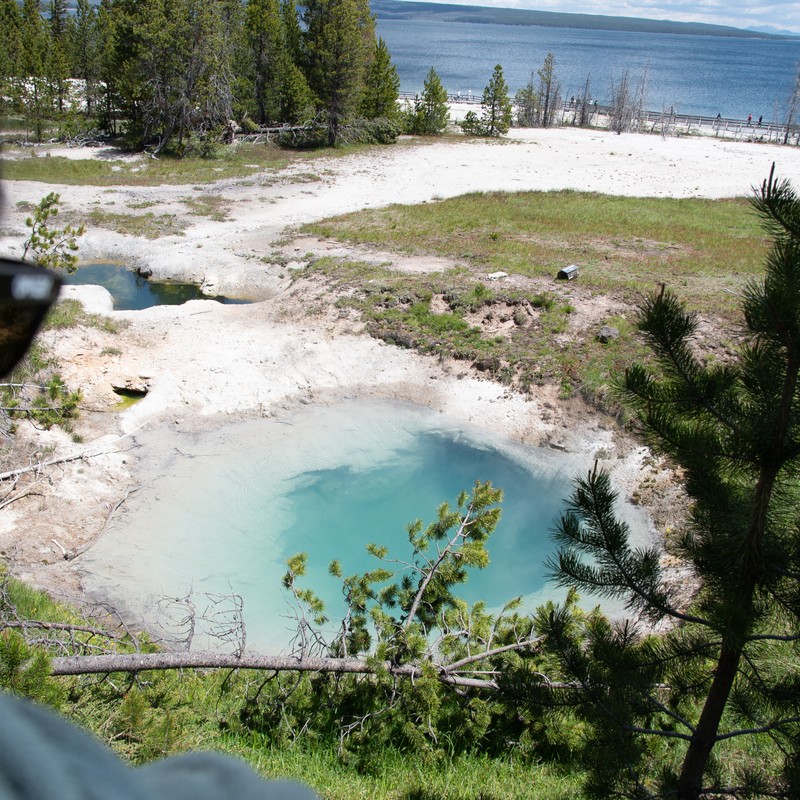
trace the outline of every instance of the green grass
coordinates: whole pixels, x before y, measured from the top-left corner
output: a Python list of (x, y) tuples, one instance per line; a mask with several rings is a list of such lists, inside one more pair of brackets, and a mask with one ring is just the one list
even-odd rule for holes
[(24, 118), (14, 115), (2, 114), (0, 117), (0, 131), (7, 132), (14, 132), (27, 131), (31, 126)]
[(80, 326), (93, 327), (107, 332), (116, 334), (129, 323), (117, 321), (103, 315), (86, 312), (83, 306), (79, 301), (72, 299), (62, 299), (50, 311), (44, 321), (43, 330), (60, 330), (74, 328)]
[[(98, 208), (93, 208), (85, 218), (91, 226), (106, 228), (123, 234), (153, 239), (173, 235), (182, 235), (186, 227), (175, 214), (163, 214), (157, 215), (152, 212), (146, 212), (142, 214), (132, 214), (108, 212)], [(73, 215), (61, 215), (71, 220)]]
[[(66, 185), (89, 185), (107, 187), (126, 186), (203, 185), (226, 179), (243, 178), (270, 170), (277, 175), (288, 166), (300, 162), (312, 162), (317, 159), (341, 157), (368, 147), (362, 146), (300, 151), (284, 150), (270, 144), (254, 145), (246, 143), (222, 150), (218, 158), (187, 157), (183, 158), (164, 156), (154, 159), (143, 156), (133, 159), (102, 160), (98, 159), (70, 159), (59, 156), (38, 156), (32, 151), (25, 157), (0, 159), (3, 177), (9, 180), (24, 180)], [(314, 172), (304, 172), (294, 177), (295, 182), (316, 182), (322, 178)]]
[(207, 217), (212, 220), (221, 222), (227, 220), (231, 203), (224, 198), (218, 195), (203, 195), (198, 197), (191, 197), (183, 198), (182, 202), (186, 205), (191, 215)]
[(220, 158), (214, 159), (162, 157), (156, 160), (145, 157), (131, 160), (68, 159), (60, 156), (34, 157), (4, 160), (1, 165), (5, 179), (37, 181), (70, 185), (120, 186), (150, 186), (166, 184), (204, 184), (224, 179), (245, 177), (264, 170), (281, 170), (294, 161), (314, 158), (314, 153), (293, 153), (269, 146), (241, 145), (234, 150), (226, 150)]
[(344, 764), (337, 758), (334, 748), (319, 747), (312, 749), (301, 747), (275, 749), (261, 745), (257, 736), (250, 741), (231, 739), (228, 744), (229, 752), (240, 754), (264, 776), (290, 778), (310, 785), (324, 800), (562, 800), (582, 798), (580, 772), (569, 773), (547, 764), (531, 765), (519, 764), (510, 759), (495, 759), (477, 755), (463, 756), (432, 763), (419, 758), (404, 756), (395, 752), (384, 753), (378, 762), (371, 765), (370, 774), (364, 774)]
[(424, 253), (451, 258), (474, 269), (488, 272), (500, 270), (529, 277), (550, 278), (565, 264), (577, 263), (581, 266), (580, 285), (595, 292), (616, 293), (629, 299), (663, 281), (703, 310), (729, 311), (739, 305), (733, 294), (748, 279), (760, 273), (768, 242), (746, 200), (652, 199), (615, 197), (593, 193), (562, 192), (480, 193), (414, 206), (397, 205), (345, 215), (305, 226), (304, 231), (352, 242), (373, 244), (403, 252)]

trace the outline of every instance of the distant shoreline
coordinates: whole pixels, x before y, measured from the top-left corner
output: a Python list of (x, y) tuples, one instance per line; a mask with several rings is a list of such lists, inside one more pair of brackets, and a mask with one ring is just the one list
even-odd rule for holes
[(371, 9), (378, 19), (446, 21), (450, 22), (550, 27), (689, 35), (713, 36), (750, 39), (800, 40), (800, 34), (770, 33), (712, 24), (573, 13), (422, 2), (411, 0), (371, 0)]

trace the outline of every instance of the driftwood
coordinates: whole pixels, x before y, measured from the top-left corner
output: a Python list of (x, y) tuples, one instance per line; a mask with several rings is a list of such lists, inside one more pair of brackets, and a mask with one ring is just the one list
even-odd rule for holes
[(110, 445), (120, 441), (132, 435), (147, 423), (143, 423), (129, 433), (120, 436), (114, 439), (105, 446), (99, 449), (94, 450), (87, 448), (79, 452), (64, 456), (41, 461), (34, 464), (0, 473), (0, 481), (16, 478), (24, 474), (34, 472), (38, 472), (47, 467), (71, 462), (79, 460), (86, 460), (109, 453), (113, 451)]
[[(156, 670), (219, 668), (232, 669), (265, 670), (279, 672), (312, 672), (346, 674), (376, 674), (383, 671), (395, 676), (412, 678), (422, 677), (422, 667), (414, 664), (395, 665), (390, 662), (378, 662), (355, 658), (272, 656), (249, 654), (243, 655), (187, 652), (177, 653), (158, 653), (118, 654), (54, 657), (51, 662), (51, 675), (64, 676), (124, 672), (133, 673)], [(451, 672), (453, 665), (439, 667), (439, 678), (444, 683), (456, 686), (488, 690), (498, 689), (498, 683), (492, 678), (473, 678)], [(562, 684), (548, 683), (550, 687), (559, 688)], [(493, 653), (481, 653), (480, 658), (487, 657)]]
[(86, 450), (67, 456), (60, 457), (38, 462), (25, 467), (0, 473), (0, 481), (7, 480), (11, 478), (15, 478), (21, 475), (33, 472), (38, 472), (47, 467), (79, 460), (85, 460), (109, 452), (108, 450), (99, 450), (93, 453), (89, 450)]

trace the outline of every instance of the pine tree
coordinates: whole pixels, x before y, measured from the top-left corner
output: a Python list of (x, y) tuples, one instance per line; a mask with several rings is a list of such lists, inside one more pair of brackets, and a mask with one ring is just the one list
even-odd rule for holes
[(368, 0), (308, 0), (305, 5), (305, 31), (303, 36), (305, 72), (309, 84), (317, 99), (318, 108), (325, 113), (328, 145), (333, 147), (340, 138), (342, 126), (355, 115), (360, 103), (367, 74), (375, 47), (375, 23), (370, 13)]
[(366, 81), (364, 95), (361, 105), (361, 114), (368, 119), (382, 118), (395, 119), (398, 114), (397, 102), (399, 95), (400, 80), (395, 67), (391, 62), (391, 56), (383, 38), (378, 38), (373, 59)]
[(281, 77), (280, 92), (280, 117), (282, 121), (291, 124), (302, 124), (312, 119), (315, 111), (315, 97), (301, 68), (303, 61), (303, 37), (295, 0), (282, 0), (280, 10), (286, 57), (286, 67)]
[[(682, 800), (696, 800), (706, 795), (800, 797), (800, 680), (797, 669), (800, 655), (800, 379), (800, 198), (788, 182), (776, 180), (771, 173), (751, 202), (773, 239), (764, 279), (746, 287), (743, 303), (745, 342), (731, 363), (704, 363), (692, 343), (699, 323), (668, 290), (655, 293), (642, 307), (639, 327), (658, 359), (658, 372), (637, 364), (626, 371), (623, 389), (651, 446), (670, 457), (681, 469), (692, 504), (690, 523), (677, 541), (678, 553), (694, 570), (700, 590), (689, 606), (682, 608), (663, 572), (657, 548), (635, 549), (628, 542), (628, 527), (617, 519), (608, 475), (597, 468), (577, 484), (569, 512), (560, 519), (556, 536), (561, 548), (552, 567), (560, 583), (625, 600), (628, 607), (655, 623), (669, 620), (672, 626), (665, 635), (641, 637), (630, 624), (614, 626), (597, 614), (582, 617), (569, 608), (551, 609), (540, 614), (540, 627), (566, 674), (581, 690), (561, 690), (560, 702), (575, 702), (593, 727), (591, 793), (595, 796), (674, 796)], [(719, 747), (733, 739), (769, 736), (777, 763), (747, 762), (745, 746), (736, 746), (732, 763), (726, 763)], [(648, 763), (645, 738), (662, 737), (661, 764)], [(666, 744), (672, 743), (676, 767), (669, 763)]]
[(483, 92), (481, 123), (483, 130), (483, 135), (496, 136), (507, 133), (511, 125), (512, 117), (512, 106), (508, 94), (508, 87), (503, 75), (502, 65), (497, 64), (489, 83)]
[(516, 108), (516, 124), (520, 127), (533, 127), (537, 125), (539, 117), (538, 110), (538, 93), (534, 84), (533, 75), (527, 84), (516, 93), (514, 101), (514, 105)]
[(294, 125), (299, 125), (309, 121), (314, 117), (315, 103), (315, 98), (302, 71), (296, 64), (288, 61), (288, 65), (282, 76), (281, 83), (281, 100), (280, 117), (282, 121)]
[(40, 0), (24, 0), (21, 11), (19, 52), (20, 98), (28, 123), (33, 127), (35, 135), (38, 140), (42, 138), (46, 121), (52, 110), (46, 77), (48, 38), (41, 12)]
[(77, 0), (76, 13), (69, 21), (72, 76), (83, 82), (83, 94), (86, 113), (91, 116), (96, 100), (98, 74), (97, 31), (97, 14), (94, 8), (88, 0)]
[(21, 52), (21, 17), (19, 7), (16, 0), (0, 0), (0, 40), (4, 43), (0, 50), (0, 108), (9, 105), (13, 107), (18, 99), (20, 89), (19, 85)]
[(262, 125), (278, 121), (281, 106), (280, 97), (280, 88), (289, 60), (285, 47), (280, 6), (278, 0), (248, 0), (246, 5), (245, 20), (246, 35), (249, 46), (249, 76), (256, 120)]
[(447, 103), (447, 94), (435, 69), (431, 68), (426, 77), (421, 95), (416, 98), (413, 108), (407, 118), (407, 129), (409, 133), (420, 135), (439, 135), (445, 132), (449, 119), (449, 111)]
[(122, 12), (117, 10), (112, 0), (102, 0), (96, 12), (95, 41), (97, 64), (97, 73), (100, 95), (99, 100), (101, 107), (99, 115), (101, 125), (114, 136), (117, 132), (117, 120), (118, 96), (117, 85), (119, 73), (118, 64), (120, 60), (118, 50), (120, 19)]
[(290, 59), (294, 64), (299, 65), (302, 59), (302, 33), (295, 0), (282, 0), (281, 5), (281, 13), (282, 23), (286, 46)]
[(63, 113), (67, 90), (67, 80), (69, 76), (68, 43), (67, 39), (68, 25), (68, 10), (66, 0), (50, 0), (48, 5), (49, 23), (48, 29), (49, 39), (46, 62), (46, 72), (51, 94), (55, 99), (57, 110)]
[(189, 147), (205, 150), (232, 115), (232, 78), (224, 36), (224, 22), (220, 5), (195, 0), (147, 0), (126, 7), (124, 15), (117, 18), (118, 29), (116, 55), (117, 79), (124, 111), (129, 120), (128, 134), (141, 145), (152, 145), (154, 155), (169, 147), (182, 154)]

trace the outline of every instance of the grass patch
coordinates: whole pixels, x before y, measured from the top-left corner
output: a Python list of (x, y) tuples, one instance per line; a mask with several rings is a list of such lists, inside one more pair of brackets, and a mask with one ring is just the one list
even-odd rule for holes
[(226, 148), (217, 159), (204, 159), (195, 157), (175, 158), (163, 156), (156, 160), (147, 158), (107, 160), (93, 159), (68, 159), (60, 156), (30, 157), (4, 160), (2, 164), (4, 178), (12, 180), (25, 180), (70, 185), (119, 186), (141, 186), (206, 184), (224, 179), (243, 178), (266, 170), (281, 171), (291, 164), (334, 155), (340, 151), (286, 151), (270, 145), (241, 144), (233, 148)]
[[(739, 316), (739, 294), (748, 281), (761, 275), (769, 242), (746, 200), (652, 199), (610, 197), (598, 193), (561, 192), (478, 193), (416, 206), (398, 205), (352, 213), (303, 227), (306, 233), (413, 254), (434, 254), (464, 265), (439, 276), (402, 275), (362, 264), (321, 259), (311, 266), (339, 288), (341, 306), (359, 309), (372, 335), (405, 347), (471, 361), (476, 369), (526, 392), (541, 383), (557, 383), (564, 398), (579, 392), (607, 410), (617, 411), (612, 385), (628, 364), (649, 357), (628, 320), (620, 317), (602, 320), (620, 330), (619, 338), (603, 343), (596, 340), (596, 329), (577, 329), (573, 307), (554, 278), (561, 266), (577, 262), (581, 268), (576, 303), (601, 295), (632, 306), (662, 281), (694, 307), (729, 324)], [(502, 283), (485, 286), (479, 279), (493, 270), (530, 278), (539, 291), (508, 290)], [(439, 295), (438, 313), (430, 304)]]
[(157, 215), (152, 212), (147, 212), (143, 214), (131, 214), (107, 212), (96, 207), (85, 217), (89, 224), (99, 227), (103, 227), (123, 234), (153, 239), (173, 235), (182, 235), (186, 226), (179, 221), (177, 216), (173, 214), (165, 214)]
[(31, 129), (30, 122), (23, 117), (16, 115), (1, 114), (0, 117), (0, 131), (7, 132), (15, 132), (27, 131)]
[(103, 315), (88, 313), (79, 301), (72, 299), (64, 299), (57, 303), (50, 311), (44, 321), (43, 330), (61, 330), (74, 328), (80, 326), (97, 328), (106, 332), (115, 334), (127, 326), (127, 322), (117, 321)]
[(182, 201), (187, 207), (191, 215), (207, 217), (212, 220), (221, 222), (227, 220), (230, 209), (231, 203), (224, 198), (218, 195), (205, 195), (198, 197), (191, 197), (183, 198)]
[(303, 272), (324, 277), (339, 295), (337, 305), (343, 309), (355, 309), (361, 314), (371, 335), (389, 343), (421, 352), (469, 362), (481, 373), (528, 393), (536, 386), (554, 381), (570, 394), (580, 389), (591, 395), (610, 383), (613, 367), (644, 355), (643, 347), (630, 334), (603, 345), (591, 335), (569, 336), (574, 307), (553, 292), (528, 291), (506, 288), (501, 285), (491, 288), (475, 280), (468, 270), (456, 270), (425, 276), (396, 273), (385, 267), (325, 257), (315, 261)]
[(274, 748), (262, 746), (256, 737), (252, 742), (228, 740), (229, 751), (241, 755), (264, 776), (295, 779), (309, 785), (325, 800), (444, 800), (576, 800), (582, 797), (580, 773), (567, 772), (546, 764), (532, 766), (518, 764), (509, 759), (495, 759), (478, 755), (456, 757), (439, 762), (432, 762), (391, 752), (384, 752), (366, 775), (341, 763), (333, 748)]
[(475, 193), (448, 200), (414, 206), (398, 205), (348, 214), (303, 227), (306, 232), (352, 242), (373, 244), (402, 252), (427, 253), (452, 258), (484, 271), (502, 271), (532, 277), (552, 278), (562, 266), (575, 262), (581, 266), (580, 285), (599, 293), (614, 293), (630, 299), (662, 281), (703, 311), (731, 313), (740, 305), (734, 294), (749, 279), (760, 274), (769, 242), (745, 199), (725, 200), (629, 198), (571, 191), (512, 193)]

